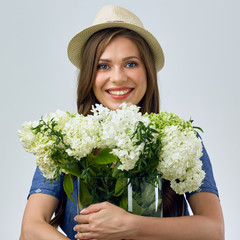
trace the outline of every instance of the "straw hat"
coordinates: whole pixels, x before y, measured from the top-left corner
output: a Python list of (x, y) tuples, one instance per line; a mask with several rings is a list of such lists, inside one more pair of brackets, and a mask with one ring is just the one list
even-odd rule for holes
[(141, 35), (149, 45), (153, 52), (157, 71), (161, 70), (164, 64), (164, 57), (162, 49), (159, 43), (155, 37), (148, 31), (144, 27), (142, 23), (138, 17), (127, 9), (117, 6), (112, 5), (108, 5), (100, 9), (95, 18), (93, 23), (91, 27), (86, 28), (74, 36), (71, 40), (68, 46), (68, 56), (71, 61), (78, 69), (81, 61), (80, 57), (84, 46), (88, 39), (96, 32), (103, 29), (115, 27), (120, 27), (129, 29), (134, 31)]

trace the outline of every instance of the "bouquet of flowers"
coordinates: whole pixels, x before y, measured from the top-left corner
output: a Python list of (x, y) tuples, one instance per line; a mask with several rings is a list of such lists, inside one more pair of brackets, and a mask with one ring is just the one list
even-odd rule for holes
[(201, 140), (197, 136), (191, 121), (185, 121), (173, 113), (161, 112), (157, 114), (142, 114), (137, 106), (123, 103), (120, 109), (113, 111), (99, 104), (92, 107), (92, 115), (83, 116), (76, 113), (65, 112), (58, 110), (43, 117), (39, 121), (31, 122), (25, 122), (18, 134), (25, 149), (37, 156), (36, 163), (47, 179), (58, 179), (64, 172), (64, 189), (69, 198), (73, 200), (71, 193), (73, 192), (72, 176), (76, 176), (81, 180), (82, 202), (87, 203), (97, 196), (102, 196), (101, 200), (108, 200), (115, 197), (119, 204), (124, 206), (123, 192), (128, 184), (133, 183), (137, 186), (136, 179), (143, 176), (149, 184), (155, 185), (159, 176), (163, 179), (169, 180), (172, 188), (176, 193), (180, 194), (197, 190), (201, 185), (205, 175), (200, 158), (202, 154), (202, 147)]

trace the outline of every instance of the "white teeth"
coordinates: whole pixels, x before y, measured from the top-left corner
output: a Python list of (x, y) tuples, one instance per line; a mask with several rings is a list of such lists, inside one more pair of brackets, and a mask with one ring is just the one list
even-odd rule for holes
[(115, 95), (122, 95), (126, 94), (132, 90), (130, 89), (126, 89), (128, 90), (114, 91), (108, 91), (108, 93)]

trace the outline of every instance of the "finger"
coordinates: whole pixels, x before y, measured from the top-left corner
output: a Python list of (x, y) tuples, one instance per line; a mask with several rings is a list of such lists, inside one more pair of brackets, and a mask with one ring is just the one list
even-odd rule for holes
[(89, 216), (87, 215), (76, 215), (74, 218), (75, 221), (79, 223), (88, 223), (89, 221)]
[(77, 233), (75, 236), (75, 238), (80, 239), (99, 239), (97, 235), (97, 234), (92, 233), (88, 232), (83, 232), (85, 233)]
[(90, 232), (89, 225), (90, 224), (78, 224), (76, 225), (75, 225), (73, 229), (75, 230), (73, 231), (80, 232)]
[(102, 203), (91, 204), (90, 206), (82, 210), (80, 213), (84, 215), (91, 213), (94, 213), (106, 208), (111, 205), (109, 204), (111, 203), (106, 202), (102, 202)]

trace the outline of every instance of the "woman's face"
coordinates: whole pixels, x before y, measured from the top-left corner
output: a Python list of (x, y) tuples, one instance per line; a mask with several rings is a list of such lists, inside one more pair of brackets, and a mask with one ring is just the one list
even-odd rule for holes
[(110, 42), (105, 49), (99, 60), (95, 80), (93, 86), (93, 91), (96, 97), (100, 103), (112, 110), (119, 108), (119, 105), (124, 102), (133, 104), (137, 105), (141, 100), (145, 94), (147, 87), (147, 83), (146, 70), (144, 65), (140, 57), (140, 54), (137, 47), (134, 42), (126, 38), (122, 37), (117, 37), (110, 41)]

